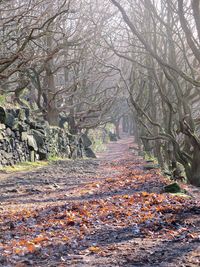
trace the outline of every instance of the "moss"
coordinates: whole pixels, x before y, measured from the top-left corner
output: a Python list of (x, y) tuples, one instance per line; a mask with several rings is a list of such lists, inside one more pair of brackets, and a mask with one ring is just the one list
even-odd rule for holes
[(158, 164), (158, 162), (157, 158), (153, 157), (155, 156), (149, 155), (149, 153), (145, 152), (144, 151), (145, 155), (144, 153), (144, 159), (148, 162), (154, 162), (152, 163)]
[(183, 193), (181, 187), (177, 184), (179, 183), (173, 183), (171, 184), (170, 184), (164, 187), (164, 192), (169, 193)]
[(92, 146), (92, 148), (94, 151), (95, 152), (102, 152), (106, 150), (106, 145), (101, 141), (103, 140), (97, 139), (96, 139)]
[(188, 195), (186, 191), (185, 190), (185, 194), (184, 192), (175, 193), (171, 193), (172, 195), (181, 197), (186, 198), (192, 198), (192, 196)]
[(4, 95), (0, 95), (0, 106), (5, 106), (6, 100), (6, 96)]
[(13, 109), (17, 108), (20, 108), (19, 104), (15, 103), (11, 101), (11, 96), (12, 98), (13, 93), (7, 93), (5, 94), (0, 94), (0, 106), (3, 106), (5, 108), (15, 108)]
[(104, 138), (105, 133), (103, 133), (103, 129), (101, 128), (97, 128), (99, 129), (94, 129), (90, 130), (88, 136), (92, 143), (92, 146), (91, 147), (94, 152), (101, 152), (106, 150), (106, 145), (104, 144), (108, 143), (108, 137)]
[(89, 132), (88, 136), (92, 142), (92, 147), (91, 147), (94, 152), (102, 152), (106, 150), (106, 144), (109, 143), (110, 139), (109, 136), (109, 132), (113, 132), (114, 134), (115, 128), (114, 124), (110, 123), (108, 123), (103, 127), (99, 127), (95, 129), (90, 129)]
[(107, 131), (110, 132), (108, 131), (114, 132), (115, 131), (115, 127), (114, 124), (110, 123), (107, 123), (105, 127), (106, 131)]
[(31, 107), (30, 104), (27, 100), (23, 99), (20, 99), (21, 101), (25, 106), (26, 107), (30, 109), (31, 111)]
[(0, 168), (0, 171), (6, 172), (8, 173), (13, 172), (17, 172), (33, 170), (33, 169), (38, 168), (44, 167), (48, 165), (50, 163), (47, 161), (38, 161), (34, 162), (25, 162), (17, 164), (13, 166), (8, 166)]

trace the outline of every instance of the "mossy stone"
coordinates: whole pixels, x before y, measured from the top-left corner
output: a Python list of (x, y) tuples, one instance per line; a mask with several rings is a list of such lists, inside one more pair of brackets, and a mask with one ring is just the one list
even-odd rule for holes
[(157, 164), (147, 164), (143, 166), (144, 171), (145, 170), (158, 169), (159, 167), (159, 165)]
[(164, 187), (164, 192), (169, 193), (178, 193), (182, 192), (181, 187), (177, 184), (179, 183), (174, 183), (170, 184)]
[(152, 159), (148, 159), (147, 161), (146, 159), (146, 163), (154, 163), (154, 160)]

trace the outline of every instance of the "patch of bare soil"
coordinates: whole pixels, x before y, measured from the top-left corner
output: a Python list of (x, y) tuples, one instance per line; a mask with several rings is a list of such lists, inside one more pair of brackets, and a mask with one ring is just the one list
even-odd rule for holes
[(137, 148), (131, 137), (110, 143), (106, 152), (99, 154), (97, 159), (59, 161), (50, 166), (30, 172), (5, 175), (0, 179), (0, 266), (75, 266), (79, 267), (86, 266), (123, 266), (132, 267), (137, 266), (184, 267), (200, 266), (200, 216), (199, 189), (181, 184), (188, 191), (191, 197), (187, 198), (162, 193), (163, 186), (170, 182), (167, 178), (163, 177), (158, 169), (148, 170), (143, 169), (144, 162), (137, 154)]

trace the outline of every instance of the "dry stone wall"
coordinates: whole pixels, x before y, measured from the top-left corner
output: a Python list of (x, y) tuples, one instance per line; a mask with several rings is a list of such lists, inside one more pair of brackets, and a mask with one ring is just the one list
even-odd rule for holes
[(31, 118), (29, 110), (25, 108), (17, 109), (6, 109), (0, 106), (0, 167), (5, 166), (10, 166), (20, 162), (28, 161), (43, 160), (47, 159), (51, 156), (55, 156), (73, 158), (81, 157), (85, 156), (90, 157), (96, 157), (90, 148), (91, 143), (85, 134), (75, 136), (68, 133), (66, 129), (55, 127), (50, 127), (46, 121), (35, 121)]

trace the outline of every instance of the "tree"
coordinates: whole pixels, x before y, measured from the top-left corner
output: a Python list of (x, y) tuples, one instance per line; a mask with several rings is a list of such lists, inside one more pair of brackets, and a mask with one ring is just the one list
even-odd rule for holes
[[(194, 59), (198, 60), (197, 55), (193, 58), (188, 56), (190, 48), (195, 56), (196, 51), (187, 36), (187, 43), (184, 42), (183, 33), (191, 35), (184, 26), (186, 23), (181, 22), (180, 19), (184, 19), (180, 12), (182, 7), (179, 1), (178, 11), (179, 9), (179, 16), (175, 13), (176, 7), (174, 0), (164, 4), (163, 1), (156, 2), (144, 0), (139, 3), (136, 2), (134, 6), (135, 13), (130, 15), (120, 3), (115, 0), (110, 0), (118, 9), (122, 15), (123, 20), (128, 27), (131, 33), (142, 44), (143, 54), (146, 50), (146, 59), (142, 61), (126, 55), (126, 59), (132, 62), (136, 61), (146, 69), (145, 73), (148, 77), (148, 85), (150, 104), (144, 106), (138, 105), (137, 98), (134, 99), (132, 91), (130, 95), (132, 104), (136, 110), (140, 121), (148, 134), (142, 136), (142, 140), (162, 140), (168, 143), (167, 147), (173, 146), (173, 153), (169, 153), (172, 157), (171, 162), (177, 161), (184, 165), (187, 175), (188, 180), (193, 184), (200, 185), (200, 179), (198, 167), (199, 165), (199, 140), (195, 115), (193, 112), (193, 100), (199, 96), (199, 91), (197, 86), (199, 86), (198, 78), (196, 74), (197, 70), (193, 70), (193, 65)], [(161, 110), (160, 119), (155, 115)], [(165, 143), (163, 146), (166, 154), (170, 149), (165, 148)], [(141, 25), (139, 26), (137, 14), (141, 14), (139, 18)], [(161, 99), (160, 103), (154, 101), (156, 98)], [(140, 94), (147, 91), (140, 88)], [(129, 8), (129, 12), (133, 12), (133, 8)], [(144, 26), (148, 24), (149, 31)], [(141, 23), (141, 18), (143, 18), (143, 23)], [(118, 55), (123, 56), (117, 51)], [(191, 6), (194, 7), (193, 1)], [(129, 4), (133, 7), (133, 3)], [(177, 24), (181, 26), (177, 28)], [(175, 20), (178, 23), (174, 24)], [(172, 97), (169, 97), (169, 92)], [(132, 19), (134, 16), (134, 23)]]
[[(23, 92), (29, 90), (26, 94), (33, 107), (35, 102), (37, 107), (35, 112), (47, 120), (52, 125), (58, 125), (60, 112), (66, 115), (68, 118), (70, 132), (75, 134), (83, 128), (87, 128), (110, 121), (110, 117), (106, 115), (113, 109), (114, 103), (117, 97), (113, 98), (117, 92), (118, 72), (109, 66), (106, 66), (112, 56), (106, 49), (101, 46), (102, 33), (106, 26), (106, 21), (110, 19), (110, 13), (105, 11), (106, 7), (99, 2), (93, 3), (85, 1), (57, 0), (53, 2), (48, 0), (36, 1), (29, 2), (25, 1), (4, 1), (2, 6), (1, 17), (2, 15), (1, 36), (3, 54), (0, 62), (1, 88), (2, 93), (13, 92), (16, 102), (20, 105), (26, 105), (20, 99)], [(112, 82), (115, 76), (117, 81)]]

